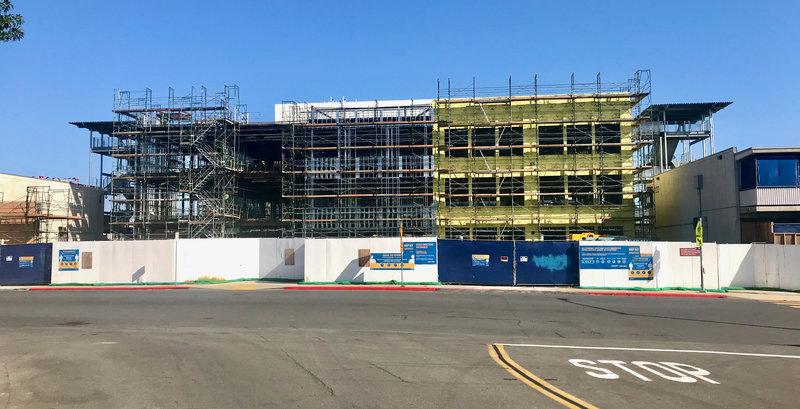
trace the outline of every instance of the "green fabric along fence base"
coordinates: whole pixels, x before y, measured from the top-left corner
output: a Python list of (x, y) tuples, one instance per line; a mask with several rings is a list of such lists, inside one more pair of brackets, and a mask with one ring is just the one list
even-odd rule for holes
[(268, 278), (239, 278), (241, 279), (221, 280), (192, 280), (180, 282), (173, 282), (175, 281), (165, 282), (119, 283), (53, 283), (49, 286), (141, 286), (164, 285), (173, 285), (178, 284), (182, 285), (189, 284), (216, 284), (234, 282), (254, 281), (267, 282), (275, 282), (296, 283), (300, 281), (296, 279)]
[[(656, 288), (634, 287), (606, 287), (584, 286), (574, 287), (579, 289), (602, 290), (610, 290), (633, 291), (671, 291), (669, 290), (676, 291), (674, 290), (683, 291), (700, 291), (700, 288), (684, 287), (664, 287)], [(706, 289), (707, 292), (725, 293), (728, 290), (724, 286), (723, 289)]]
[[(395, 280), (388, 281), (380, 281), (358, 282), (345, 281), (333, 282), (309, 281), (302, 281), (297, 284), (300, 285), (400, 285), (402, 282)], [(402, 285), (441, 285), (441, 282), (403, 282)]]

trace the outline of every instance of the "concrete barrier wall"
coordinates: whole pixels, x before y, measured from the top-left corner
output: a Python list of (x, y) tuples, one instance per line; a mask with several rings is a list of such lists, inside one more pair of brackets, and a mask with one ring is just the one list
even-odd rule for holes
[[(149, 241), (131, 241), (59, 242), (53, 243), (52, 264), (52, 283), (130, 283), (153, 282), (171, 282), (175, 280), (175, 240), (151, 240)], [(68, 270), (59, 264), (59, 255), (61, 250), (78, 250), (78, 257), (79, 261), (77, 270)]]
[[(306, 239), (304, 252), (305, 260), (305, 281), (330, 282), (367, 282), (401, 280), (401, 270), (374, 270), (367, 266), (359, 266), (359, 249), (368, 249), (372, 253), (400, 253), (400, 238), (347, 238), (345, 239)], [(433, 282), (438, 281), (438, 264), (430, 265), (416, 265), (413, 270), (402, 270), (403, 280), (407, 282)], [(402, 239), (404, 243), (415, 242), (436, 242), (435, 238), (414, 237)]]
[[(720, 289), (724, 287), (769, 287), (800, 291), (800, 246), (763, 244), (726, 244), (706, 243), (703, 247), (704, 282), (706, 289)], [(627, 269), (580, 269), (580, 286), (659, 288), (670, 287), (700, 287), (700, 256), (680, 256), (681, 248), (690, 249), (696, 246), (691, 242), (581, 242), (581, 246), (640, 246), (640, 253), (653, 255), (654, 279), (649, 281), (629, 280)]]

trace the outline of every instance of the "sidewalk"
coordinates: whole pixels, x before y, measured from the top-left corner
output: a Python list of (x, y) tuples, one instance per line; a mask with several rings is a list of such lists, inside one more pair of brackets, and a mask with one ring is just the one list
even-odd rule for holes
[(783, 301), (795, 302), (800, 303), (800, 293), (785, 291), (771, 291), (749, 290), (728, 290), (727, 295), (732, 298), (737, 298), (755, 300), (768, 302)]

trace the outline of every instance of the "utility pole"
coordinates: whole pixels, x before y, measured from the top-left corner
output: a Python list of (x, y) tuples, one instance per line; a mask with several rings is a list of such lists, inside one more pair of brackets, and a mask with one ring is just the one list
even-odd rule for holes
[(703, 175), (701, 174), (696, 176), (696, 187), (698, 191), (699, 207), (699, 216), (698, 221), (695, 227), (696, 243), (700, 250), (700, 281), (701, 287), (700, 292), (705, 292), (704, 279), (703, 250), (703, 244), (704, 240), (703, 227), (702, 198), (703, 179)]
[(404, 256), (403, 233), (403, 227), (402, 218), (399, 222), (400, 224), (399, 228), (400, 234), (400, 261), (401, 283), (401, 287), (405, 286), (404, 285), (404, 263), (405, 265)]

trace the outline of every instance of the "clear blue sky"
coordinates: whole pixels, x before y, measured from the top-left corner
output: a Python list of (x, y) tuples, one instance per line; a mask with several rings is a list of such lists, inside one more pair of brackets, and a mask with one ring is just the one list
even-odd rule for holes
[(15, 11), (25, 16), (25, 39), (0, 46), (0, 172), (88, 179), (88, 132), (67, 124), (71, 121), (112, 120), (113, 90), (153, 90), (154, 96), (166, 96), (169, 85), (180, 95), (188, 94), (192, 86), (204, 85), (211, 91), (221, 90), (224, 84), (239, 84), (242, 102), (271, 121), (274, 104), (283, 100), (316, 101), (334, 98), (363, 99), (427, 98), (435, 96), (437, 78), (467, 86), (475, 75), (479, 85), (503, 85), (510, 74), (516, 82), (530, 82), (537, 72), (541, 83), (567, 83), (573, 71), (578, 82), (592, 82), (599, 71), (605, 81), (624, 81), (640, 68), (652, 69), (654, 103), (731, 100), (735, 103), (715, 117), (716, 148), (800, 145), (798, 134), (800, 63), (800, 5), (795, 1), (759, 2), (717, 1), (626, 2), (618, 1), (521, 1), (517, 2), (411, 1), (398, 2), (298, 1), (265, 2), (257, 1), (76, 1), (14, 0)]

